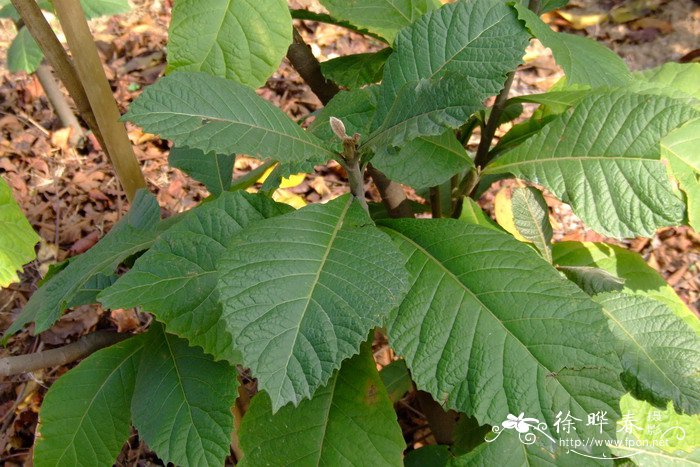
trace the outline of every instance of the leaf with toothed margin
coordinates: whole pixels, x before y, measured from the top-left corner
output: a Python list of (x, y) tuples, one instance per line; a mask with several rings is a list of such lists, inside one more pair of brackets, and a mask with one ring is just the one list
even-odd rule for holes
[(177, 0), (172, 9), (172, 17), (168, 33), (169, 37), (167, 50), (168, 60), (167, 71), (202, 71), (253, 87), (263, 86), (270, 75), (278, 68), (292, 41), (292, 21), (286, 0), (266, 0), (262, 2), (253, 0)]
[[(387, 327), (390, 344), (407, 362), (418, 388), (429, 392), (443, 405), (475, 417), (480, 424), (496, 425), (504, 421), (509, 413), (525, 413), (553, 427), (557, 411), (569, 412), (577, 418), (585, 420), (588, 413), (604, 410), (612, 420), (617, 417), (619, 399), (623, 393), (619, 378), (620, 364), (613, 348), (613, 338), (600, 307), (529, 247), (510, 236), (492, 229), (451, 219), (430, 220), (380, 220), (380, 224), (396, 243), (404, 255), (411, 279), (409, 291), (400, 306), (389, 315)], [(590, 427), (579, 426), (573, 437), (593, 436)], [(614, 439), (614, 429), (602, 435)], [(562, 437), (550, 427), (550, 436)]]
[(215, 200), (201, 205), (186, 213), (181, 221), (161, 235), (152, 247), (138, 259), (130, 271), (119, 278), (115, 284), (99, 294), (99, 301), (107, 308), (128, 308), (139, 306), (165, 324), (168, 332), (187, 339), (191, 345), (200, 346), (209, 354), (219, 359), (224, 359), (233, 364), (240, 363), (240, 354), (234, 348), (231, 337), (221, 319), (222, 310), (216, 285), (218, 279), (216, 265), (233, 235), (257, 221), (291, 211), (288, 206), (276, 203), (267, 197), (238, 191), (234, 193), (225, 192)]
[(330, 13), (334, 17), (346, 20), (358, 26), (380, 35), (392, 43), (399, 30), (411, 24), (428, 11), (436, 9), (440, 6), (439, 0), (364, 0), (360, 2), (343, 0), (321, 0), (320, 2)]
[(238, 234), (232, 241), (218, 264), (219, 276), (218, 290), (224, 307), (222, 318), (243, 356), (243, 363), (251, 369), (260, 387), (269, 394), (275, 412), (290, 401), (296, 405), (326, 383), (343, 360), (357, 353), (360, 343), (365, 340), (370, 329), (381, 324), (391, 309), (398, 304), (406, 291), (407, 276), (401, 256), (389, 238), (374, 226), (369, 216), (350, 195), (345, 195), (325, 204), (310, 205), (297, 211), (253, 224)]
[(77, 366), (58, 379), (49, 389), (42, 403), (33, 460), (37, 467), (84, 465), (112, 465), (128, 438), (131, 430), (130, 408), (138, 366), (146, 335), (139, 335), (98, 351), (87, 357)]
[(99, 274), (110, 275), (123, 260), (134, 254), (149, 248), (157, 237), (160, 218), (160, 209), (154, 196), (144, 190), (139, 190), (128, 213), (120, 220), (104, 238), (86, 252), (72, 259), (68, 265), (44, 284), (33, 294), (21, 313), (6, 332), (4, 338), (6, 339), (31, 321), (35, 323), (34, 333), (38, 334), (50, 328), (60, 317), (61, 313), (90, 280)]
[(196, 180), (204, 184), (211, 194), (217, 196), (230, 188), (232, 181), (235, 156), (232, 154), (219, 154), (212, 152), (206, 153), (198, 149), (192, 149), (186, 148), (172, 148), (168, 158), (168, 162), (170, 166), (181, 170)]
[(234, 428), (231, 408), (237, 396), (237, 385), (236, 370), (226, 362), (216, 362), (197, 348), (188, 346), (187, 341), (166, 333), (161, 325), (155, 323), (149, 330), (139, 363), (131, 407), (133, 423), (141, 438), (164, 461), (183, 466), (221, 466), (230, 452), (231, 435)]
[(665, 305), (648, 297), (617, 292), (595, 295), (594, 300), (600, 304), (609, 321), (609, 326), (616, 338), (616, 348), (624, 369), (622, 376), (623, 385), (638, 399), (643, 399), (663, 409), (670, 400), (680, 413), (695, 414), (700, 413), (700, 389), (698, 378), (700, 374), (700, 337)]
[(660, 160), (660, 141), (666, 134), (686, 121), (700, 115), (684, 102), (661, 95), (637, 94), (619, 89), (592, 92), (572, 108), (559, 115), (535, 135), (513, 149), (502, 154), (486, 167), (484, 174), (510, 174), (544, 186), (563, 201), (569, 203), (576, 214), (591, 228), (603, 234), (618, 238), (653, 235), (657, 228), (682, 223), (685, 206), (674, 192), (663, 164)]
[(501, 0), (490, 0), (468, 1), (462, 0), (444, 6), (423, 16), (414, 23), (400, 31), (394, 45), (395, 52), (390, 56), (385, 65), (377, 114), (373, 123), (373, 129), (379, 128), (387, 117), (401, 90), (407, 83), (438, 79), (447, 74), (457, 75), (472, 78), (477, 89), (493, 94), (499, 91), (506, 80), (506, 75), (520, 64), (529, 39), (529, 35), (511, 7)]
[(525, 22), (527, 27), (535, 37), (541, 41), (544, 46), (550, 48), (558, 65), (562, 67), (566, 75), (568, 83), (588, 85), (592, 87), (611, 86), (623, 86), (631, 81), (632, 77), (626, 64), (616, 53), (592, 39), (575, 35), (553, 31), (550, 27), (525, 5), (515, 2), (514, 7), (518, 13), (518, 17)]
[(177, 145), (223, 154), (242, 153), (263, 159), (268, 157), (281, 162), (313, 161), (322, 163), (334, 157), (335, 153), (329, 149), (315, 136), (304, 130), (279, 109), (256, 94), (254, 90), (239, 83), (203, 73), (189, 72), (177, 72), (160, 79), (144, 91), (130, 106), (123, 118), (140, 126), (145, 130), (170, 139)]
[(341, 368), (333, 374), (326, 386), (318, 389), (311, 400), (302, 401), (298, 407), (286, 406), (273, 415), (270, 396), (263, 392), (255, 396), (242, 422), (239, 437), (244, 456), (242, 466), (277, 465), (290, 465), (290, 459), (297, 459), (300, 465), (344, 465), (401, 466), (405, 443), (390, 399), (377, 371), (369, 342), (363, 344), (360, 354), (343, 362)]
[(520, 235), (528, 241), (533, 243), (538, 250), (548, 262), (552, 263), (551, 246), (551, 242), (553, 233), (549, 218), (549, 210), (541, 191), (533, 187), (522, 187), (513, 189), (511, 202), (514, 225)]

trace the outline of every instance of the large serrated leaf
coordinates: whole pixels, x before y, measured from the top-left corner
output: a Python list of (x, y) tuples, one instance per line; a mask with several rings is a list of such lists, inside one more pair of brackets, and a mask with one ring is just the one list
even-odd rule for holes
[(700, 465), (700, 418), (696, 416), (679, 415), (673, 410), (672, 403), (663, 411), (644, 402), (636, 400), (629, 395), (625, 395), (621, 400), (621, 408), (626, 419), (618, 422), (618, 438), (616, 444), (611, 447), (612, 452), (623, 459), (633, 460), (638, 467), (684, 467)]
[(370, 348), (367, 344), (363, 346), (360, 354), (344, 362), (340, 370), (335, 372), (326, 386), (317, 390), (312, 399), (301, 402), (298, 407), (286, 406), (273, 415), (270, 397), (264, 393), (258, 394), (253, 400), (243, 420), (240, 430), (241, 448), (244, 452), (243, 465), (249, 466), (294, 464), (290, 460), (295, 459), (298, 465), (322, 465), (335, 466), (344, 465), (401, 466), (405, 444), (393, 407), (376, 369)]
[(218, 288), (224, 308), (223, 317), (246, 366), (250, 367), (260, 386), (270, 395), (274, 412), (290, 401), (296, 404), (312, 395), (315, 390), (325, 384), (343, 360), (355, 354), (370, 329), (381, 324), (391, 308), (397, 305), (406, 291), (407, 278), (402, 259), (390, 239), (375, 227), (367, 214), (349, 194), (322, 205), (312, 205), (295, 212), (256, 223), (237, 235), (218, 265), (220, 277)]
[(523, 20), (534, 36), (541, 41), (544, 46), (550, 48), (558, 65), (562, 67), (570, 84), (578, 84), (589, 85), (593, 87), (608, 86), (622, 86), (631, 81), (632, 77), (625, 63), (616, 53), (593, 40), (588, 38), (565, 33), (559, 33), (554, 31), (526, 6), (521, 3), (515, 3), (514, 7), (518, 13), (518, 17)]
[(485, 467), (496, 466), (570, 467), (614, 466), (613, 460), (607, 459), (594, 459), (587, 457), (586, 453), (578, 454), (575, 450), (560, 446), (550, 441), (543, 435), (533, 431), (526, 437), (514, 430), (504, 430), (495, 438), (488, 438), (490, 442), (484, 442), (468, 453), (455, 458), (450, 459), (446, 466), (453, 467), (466, 467), (481, 466)]
[(558, 242), (553, 245), (553, 260), (555, 264), (562, 266), (573, 266), (596, 267), (624, 280), (624, 291), (646, 295), (667, 305), (673, 312), (687, 323), (700, 336), (700, 320), (688, 308), (671, 287), (658, 272), (648, 265), (640, 255), (620, 247), (603, 243), (579, 242)]
[(234, 364), (240, 362), (240, 354), (234, 349), (231, 337), (221, 319), (222, 309), (216, 288), (217, 276), (216, 265), (232, 236), (252, 223), (265, 218), (288, 212), (289, 208), (261, 195), (254, 195), (239, 191), (234, 193), (224, 193), (214, 201), (203, 204), (187, 213), (180, 222), (161, 235), (152, 247), (136, 261), (134, 267), (114, 284), (99, 295), (99, 299), (104, 306), (110, 308), (127, 308), (140, 306), (165, 324), (169, 332), (187, 339), (191, 345), (200, 346), (209, 354), (219, 359), (225, 359)]
[(232, 154), (205, 153), (199, 149), (181, 148), (174, 148), (170, 151), (168, 162), (170, 166), (182, 170), (196, 180), (202, 182), (212, 195), (218, 196), (224, 191), (228, 190), (231, 185), (233, 174), (235, 156)]
[(385, 63), (392, 51), (389, 47), (378, 52), (357, 54), (338, 57), (321, 63), (321, 70), (324, 76), (342, 86), (352, 89), (356, 89), (365, 85), (379, 82), (382, 78)]
[(676, 63), (667, 63), (658, 67), (643, 71), (636, 74), (636, 76), (651, 84), (678, 90), (700, 100), (700, 86), (698, 86), (698, 80), (700, 80), (700, 63), (691, 63), (682, 64)]
[(522, 187), (513, 189), (511, 201), (514, 226), (523, 238), (533, 243), (547, 261), (552, 263), (551, 242), (553, 233), (551, 225), (549, 221), (549, 210), (545, 200), (541, 192), (535, 188), (531, 187)]
[[(700, 152), (698, 148), (700, 144), (700, 118), (692, 121), (666, 135), (661, 141), (661, 154), (668, 162), (674, 176), (685, 194), (686, 199), (688, 224), (696, 231), (700, 231)], [(697, 78), (700, 79), (700, 72)]]
[(309, 128), (310, 132), (337, 150), (342, 150), (342, 144), (329, 125), (330, 117), (335, 117), (343, 121), (347, 135), (360, 134), (362, 140), (366, 139), (369, 135), (371, 121), (376, 109), (376, 97), (378, 90), (377, 85), (350, 91), (342, 91), (335, 95), (319, 113)]
[(367, 139), (361, 141), (360, 150), (369, 149), (379, 149), (389, 146), (402, 146), (420, 136), (435, 136), (444, 134), (447, 129), (460, 127), (472, 114), (483, 107), (483, 102), (488, 95), (495, 93), (495, 88), (490, 90), (483, 88), (472, 78), (453, 74), (434, 79), (406, 83), (398, 92), (392, 106), (384, 117), (382, 124), (371, 133)]
[(76, 367), (61, 377), (51, 386), (42, 403), (34, 453), (34, 462), (36, 466), (112, 465), (128, 438), (131, 426), (130, 407), (140, 355), (145, 342), (143, 335), (131, 338), (90, 355)]
[(420, 16), (429, 11), (437, 8), (441, 5), (438, 0), (364, 0), (360, 2), (343, 0), (321, 0), (320, 2), (334, 17), (346, 20), (356, 25), (378, 34), (392, 42), (399, 30), (416, 21)]
[[(501, 424), (509, 413), (522, 413), (548, 424), (551, 436), (560, 437), (552, 429), (557, 411), (568, 411), (581, 420), (589, 414), (603, 409), (614, 419), (618, 411), (617, 405), (622, 392), (619, 380), (619, 361), (612, 348), (613, 339), (600, 308), (529, 247), (504, 234), (476, 225), (469, 225), (457, 220), (439, 219), (435, 220), (386, 220), (380, 221), (405, 255), (412, 287), (400, 306), (391, 313), (387, 325), (390, 342), (397, 353), (404, 356), (418, 387), (429, 392), (445, 406), (475, 416), (480, 424)], [(591, 428), (581, 426), (574, 436), (585, 437)]]
[(236, 371), (227, 362), (215, 362), (198, 348), (189, 347), (186, 341), (164, 332), (160, 325), (154, 325), (149, 331), (138, 369), (131, 409), (132, 418), (141, 438), (165, 461), (184, 466), (199, 466), (222, 465), (229, 454), (233, 424), (231, 409), (237, 395)]
[(613, 237), (652, 236), (658, 227), (679, 224), (683, 219), (684, 205), (676, 196), (669, 182), (664, 165), (660, 161), (659, 143), (662, 137), (684, 122), (698, 115), (693, 109), (682, 102), (665, 96), (633, 94), (621, 90), (593, 93), (557, 117), (539, 132), (514, 149), (504, 153), (485, 169), (484, 174), (500, 174), (509, 173), (544, 186), (565, 202), (569, 203), (576, 214), (594, 230)]
[(41, 62), (44, 56), (42, 51), (30, 33), (27, 27), (23, 26), (19, 30), (7, 51), (7, 67), (10, 72), (16, 72), (23, 71), (29, 73), (34, 73)]
[(267, 0), (263, 2), (251, 0), (178, 0), (173, 7), (169, 31), (168, 54), (168, 71), (202, 71), (253, 87), (260, 87), (278, 67), (292, 40), (292, 20), (285, 0)]
[(133, 102), (124, 118), (141, 126), (147, 131), (172, 139), (175, 144), (221, 154), (242, 153), (263, 158), (269, 157), (282, 162), (297, 162), (309, 160), (321, 162), (333, 158), (334, 154), (316, 137), (302, 129), (280, 110), (260, 97), (251, 89), (239, 83), (203, 73), (187, 72), (177, 72), (163, 78), (147, 88), (141, 96)]
[(529, 38), (527, 32), (517, 18), (514, 10), (501, 0), (460, 0), (425, 15), (409, 27), (402, 30), (395, 39), (394, 52), (385, 65), (380, 102), (374, 128), (382, 124), (400, 90), (406, 83), (439, 78), (447, 73), (464, 75), (476, 79), (479, 89), (492, 93), (497, 93), (505, 81), (507, 73), (515, 69), (520, 62)]
[(422, 188), (440, 185), (454, 175), (474, 166), (473, 162), (451, 129), (441, 135), (416, 138), (405, 145), (396, 153), (392, 151), (379, 151), (372, 159), (372, 164), (392, 180), (418, 188)]
[(12, 190), (4, 179), (0, 177), (0, 287), (6, 287), (11, 283), (19, 280), (17, 273), (23, 271), (22, 266), (36, 257), (34, 246), (40, 239), (31, 226), (13, 197)]
[(613, 292), (595, 296), (594, 300), (600, 303), (609, 321), (610, 328), (616, 338), (616, 349), (623, 366), (622, 383), (636, 398), (646, 400), (658, 407), (665, 408), (670, 400), (680, 412), (695, 414), (700, 413), (700, 387), (697, 382), (700, 371), (700, 337), (665, 305), (645, 296)]
[[(634, 399), (630, 394), (626, 394), (620, 401), (621, 411), (634, 426), (629, 431), (624, 428), (624, 420), (618, 421), (618, 441), (641, 440), (632, 445), (640, 448), (644, 444), (651, 445), (656, 444), (657, 450), (650, 451), (658, 455), (659, 462), (666, 457), (671, 461), (694, 457), (700, 461), (700, 417), (678, 414), (671, 403), (662, 410), (645, 402)], [(645, 462), (641, 462), (636, 465), (644, 466), (649, 464)], [(695, 456), (687, 456), (693, 452)], [(661, 464), (665, 467), (669, 464)]]
[(26, 324), (32, 321), (36, 324), (33, 332), (37, 334), (48, 329), (60, 317), (61, 313), (90, 280), (99, 274), (111, 275), (121, 261), (134, 254), (149, 248), (157, 236), (157, 228), (160, 218), (160, 209), (154, 196), (144, 190), (139, 190), (130, 210), (112, 229), (108, 234), (89, 250), (71, 260), (67, 267), (59, 272), (33, 294), (22, 311), (5, 333), (4, 339), (18, 331)]

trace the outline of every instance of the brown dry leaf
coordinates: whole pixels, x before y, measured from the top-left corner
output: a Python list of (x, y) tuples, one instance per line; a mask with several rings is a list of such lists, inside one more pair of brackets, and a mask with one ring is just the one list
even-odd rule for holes
[(122, 333), (132, 331), (136, 329), (140, 326), (140, 321), (138, 315), (134, 309), (113, 309), (110, 314), (110, 319), (116, 324), (118, 332)]
[(69, 337), (83, 335), (96, 325), (99, 320), (99, 312), (94, 306), (88, 305), (86, 306), (81, 306), (70, 312), (62, 316), (60, 320), (50, 329), (41, 334), (42, 341), (47, 344), (54, 345), (63, 345)]
[(89, 249), (96, 244), (100, 237), (100, 232), (95, 230), (90, 233), (86, 236), (74, 242), (69, 251), (71, 255), (75, 255), (83, 253)]
[(630, 27), (635, 30), (651, 29), (655, 29), (659, 31), (663, 34), (667, 34), (672, 33), (674, 29), (672, 24), (668, 21), (663, 20), (651, 17), (644, 17), (646, 18), (641, 18), (631, 23)]
[(51, 135), (51, 144), (55, 147), (65, 150), (69, 149), (70, 145), (69, 143), (71, 139), (72, 130), (69, 126), (55, 131)]
[(318, 176), (309, 182), (309, 186), (317, 193), (322, 197), (330, 195), (331, 191), (326, 183), (325, 179), (321, 176)]

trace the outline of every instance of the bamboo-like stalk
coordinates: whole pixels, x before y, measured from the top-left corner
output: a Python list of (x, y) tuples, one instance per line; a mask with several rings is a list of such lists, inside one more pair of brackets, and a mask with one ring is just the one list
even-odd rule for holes
[(75, 62), (75, 69), (84, 89), (102, 135), (106, 151), (110, 158), (118, 178), (129, 200), (133, 199), (138, 189), (146, 187), (146, 183), (134, 153), (124, 125), (119, 121), (120, 115), (109, 84), (103, 70), (93, 38), (86, 21), (79, 0), (54, 0), (54, 6)]

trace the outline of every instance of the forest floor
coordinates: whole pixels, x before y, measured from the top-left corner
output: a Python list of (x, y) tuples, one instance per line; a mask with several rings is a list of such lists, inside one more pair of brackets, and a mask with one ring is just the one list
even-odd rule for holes
[[(8, 73), (4, 67), (5, 53), (15, 32), (12, 22), (0, 19), (0, 173), (7, 180), (32, 225), (41, 237), (37, 260), (26, 267), (21, 282), (0, 291), (0, 332), (7, 328), (34, 290), (50, 264), (87, 250), (101, 238), (129, 207), (107, 160), (92, 136), (80, 150), (68, 145), (69, 132), (61, 128), (35, 76)], [(595, 38), (619, 53), (634, 70), (657, 66), (667, 61), (700, 60), (700, 7), (691, 0), (571, 0), (567, 8), (544, 17), (556, 29)], [(90, 22), (106, 71), (121, 112), (146, 87), (161, 76), (165, 67), (165, 48), (171, 5), (169, 0), (131, 0), (135, 7), (130, 14)], [(605, 238), (585, 228), (568, 206), (548, 196), (557, 240), (610, 241), (640, 253), (649, 264), (660, 272), (692, 310), (700, 308), (700, 235), (684, 227), (662, 229), (652, 238), (620, 242)], [(39, 406), (46, 388), (69, 368), (59, 367), (0, 381), (0, 464), (21, 465), (29, 460)], [(152, 193), (156, 194), (165, 216), (190, 209), (208, 195), (205, 188), (167, 164), (168, 143), (129, 124), (128, 132)], [(147, 318), (133, 310), (112, 310), (109, 314), (95, 305), (80, 307), (66, 314), (52, 329), (35, 337), (25, 330), (11, 340), (0, 356), (24, 354), (62, 345), (98, 328), (113, 327), (125, 332), (139, 328)], [(304, 118), (322, 106), (286, 60), (259, 93), (296, 119)], [(279, 200), (295, 205), (328, 200), (347, 191), (345, 175), (339, 165), (330, 163), (276, 193)], [(333, 26), (307, 22), (298, 26), (320, 60), (380, 49), (380, 44)], [(528, 49), (525, 66), (517, 73), (512, 93), (525, 94), (544, 91), (564, 75), (554, 62), (549, 50), (535, 44)], [(430, 440), (414, 401), (402, 401), (405, 410), (399, 410), (402, 424), (415, 447)], [(119, 465), (145, 465), (159, 462), (135, 437), (119, 458)], [(479, 202), (492, 215), (495, 193), (512, 187), (512, 181), (495, 184)], [(393, 357), (385, 342), (375, 342), (377, 364), (386, 365)], [(260, 164), (253, 158), (238, 157), (234, 175), (239, 176)], [(312, 0), (292, 0), (290, 6), (321, 11), (317, 2)], [(499, 134), (510, 128), (504, 124)], [(369, 187), (371, 197), (379, 198)]]

